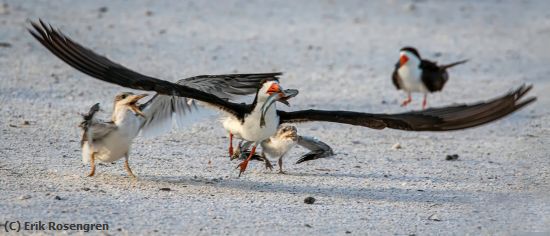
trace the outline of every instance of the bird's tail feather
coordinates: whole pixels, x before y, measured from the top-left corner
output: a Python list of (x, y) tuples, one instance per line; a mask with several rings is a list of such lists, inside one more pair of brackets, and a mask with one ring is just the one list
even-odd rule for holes
[(458, 65), (465, 63), (469, 61), (469, 59), (465, 59), (467, 60), (463, 60), (452, 63), (446, 65), (442, 65), (441, 68), (444, 70), (455, 66)]

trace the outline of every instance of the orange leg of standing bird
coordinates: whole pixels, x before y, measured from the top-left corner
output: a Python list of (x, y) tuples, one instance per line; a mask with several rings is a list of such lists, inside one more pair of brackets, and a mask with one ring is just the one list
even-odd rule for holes
[(424, 94), (424, 96), (422, 104), (422, 109), (425, 110), (427, 105), (427, 94)]
[(229, 154), (230, 158), (232, 157), (234, 152), (232, 143), (233, 141), (233, 135), (234, 134), (230, 133), (229, 148)]
[(241, 175), (246, 169), (249, 161), (255, 153), (256, 148), (256, 144), (254, 144), (248, 157), (245, 161), (241, 162), (237, 167), (238, 168), (240, 168), (239, 178)]
[(411, 103), (412, 100), (411, 93), (408, 93), (407, 99), (403, 101), (401, 105), (402, 107), (406, 106), (410, 103)]

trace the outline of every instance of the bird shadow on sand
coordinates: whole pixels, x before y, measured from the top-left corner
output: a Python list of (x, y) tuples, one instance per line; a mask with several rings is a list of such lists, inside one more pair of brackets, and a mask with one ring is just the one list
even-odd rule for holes
[[(370, 179), (386, 179), (389, 181), (399, 181), (416, 182), (425, 181), (429, 180), (434, 183), (443, 183), (450, 182), (439, 178), (424, 176), (417, 176), (397, 175), (380, 173), (358, 174), (346, 172), (321, 172), (316, 173), (306, 172), (287, 172), (283, 175), (299, 177), (326, 177), (347, 178)], [(274, 174), (280, 174), (278, 173), (271, 173)], [(265, 174), (271, 174), (270, 172)]]
[(270, 182), (263, 180), (253, 180), (241, 177), (241, 178), (212, 179), (187, 176), (173, 176), (169, 177), (149, 176), (143, 176), (139, 179), (144, 184), (157, 186), (162, 183), (171, 185), (175, 188), (182, 186), (210, 187), (218, 189), (230, 189), (239, 190), (252, 193), (272, 193), (288, 195), (306, 195), (319, 197), (342, 198), (352, 200), (361, 200), (384, 201), (399, 202), (436, 203), (470, 203), (474, 197), (471, 193), (462, 191), (450, 190), (432, 190), (426, 189), (422, 190), (391, 187), (386, 188), (363, 186), (349, 186), (309, 185), (299, 184), (293, 185), (280, 182)]

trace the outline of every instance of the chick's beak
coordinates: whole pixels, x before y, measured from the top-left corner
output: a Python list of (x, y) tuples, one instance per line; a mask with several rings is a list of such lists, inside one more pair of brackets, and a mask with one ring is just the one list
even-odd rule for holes
[(142, 94), (138, 95), (132, 95), (132, 96), (129, 103), (128, 104), (131, 110), (138, 115), (139, 115), (145, 118), (145, 115), (138, 106), (137, 103), (139, 100), (143, 98), (148, 96), (148, 94)]

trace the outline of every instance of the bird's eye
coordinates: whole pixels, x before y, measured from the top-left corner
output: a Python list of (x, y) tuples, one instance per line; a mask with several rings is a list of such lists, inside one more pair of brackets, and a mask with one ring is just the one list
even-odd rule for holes
[(123, 100), (124, 99), (127, 97), (127, 96), (128, 95), (124, 94), (121, 96)]

